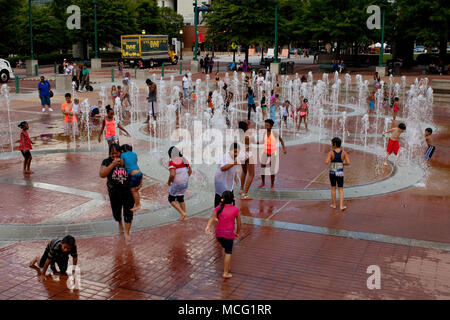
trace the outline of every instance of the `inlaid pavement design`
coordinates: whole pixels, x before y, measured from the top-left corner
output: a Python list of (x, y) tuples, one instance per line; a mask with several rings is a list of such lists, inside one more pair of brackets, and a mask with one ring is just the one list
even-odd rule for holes
[[(256, 200), (236, 202), (243, 216), (243, 230), (234, 247), (232, 262), (233, 278), (225, 281), (220, 277), (222, 268), (221, 251), (213, 236), (205, 235), (203, 230), (211, 213), (214, 195), (213, 178), (216, 165), (193, 165), (194, 174), (190, 181), (190, 193), (187, 197), (188, 221), (177, 223), (178, 213), (167, 204), (167, 161), (165, 154), (148, 153), (148, 138), (141, 129), (142, 124), (128, 125), (133, 144), (138, 147), (139, 164), (145, 176), (143, 189), (144, 209), (135, 215), (132, 230), (132, 243), (125, 244), (112, 218), (104, 179), (97, 177), (101, 161), (108, 156), (104, 141), (88, 150), (84, 143), (81, 149), (67, 150), (62, 142), (56, 142), (48, 148), (35, 148), (32, 168), (36, 173), (28, 178), (21, 174), (22, 159), (19, 152), (0, 154), (0, 183), (2, 191), (0, 229), (0, 262), (1, 270), (0, 299), (336, 299), (448, 299), (450, 295), (450, 241), (448, 234), (450, 219), (443, 209), (448, 205), (449, 161), (449, 120), (440, 118), (435, 121), (439, 129), (435, 139), (438, 149), (433, 158), (428, 177), (412, 163), (402, 167), (390, 165), (377, 175), (362, 173), (375, 166), (380, 151), (350, 143), (346, 144), (353, 164), (347, 169), (345, 190), (348, 208), (344, 213), (329, 207), (330, 192), (323, 162), (328, 150), (328, 137), (293, 135), (287, 144), (288, 154), (282, 156), (283, 166), (276, 183), (277, 192), (272, 194), (266, 190), (250, 190)], [(82, 278), (80, 290), (68, 290), (65, 278), (55, 275), (39, 283), (36, 271), (26, 266), (31, 258), (42, 253), (47, 240), (69, 233), (76, 237)], [(381, 290), (367, 289), (367, 268), (377, 264), (381, 270)], [(258, 169), (253, 186), (260, 181)]]

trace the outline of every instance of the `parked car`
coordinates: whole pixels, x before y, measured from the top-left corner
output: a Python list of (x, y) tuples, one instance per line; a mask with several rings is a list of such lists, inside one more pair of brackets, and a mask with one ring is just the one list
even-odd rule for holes
[(427, 51), (424, 46), (416, 46), (414, 49), (414, 53), (426, 53)]
[(9, 62), (9, 61), (2, 59), (0, 59), (0, 82), (5, 83), (9, 81), (9, 79), (14, 78), (15, 78), (13, 71)]
[(439, 53), (439, 49), (437, 47), (433, 47), (431, 50), (432, 53)]

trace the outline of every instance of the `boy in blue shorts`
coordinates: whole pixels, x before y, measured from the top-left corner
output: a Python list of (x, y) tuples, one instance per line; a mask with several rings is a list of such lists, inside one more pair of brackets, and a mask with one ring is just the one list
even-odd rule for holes
[(143, 175), (139, 168), (137, 164), (137, 154), (132, 151), (132, 146), (126, 144), (122, 145), (122, 153), (120, 157), (121, 161), (121, 166), (124, 167), (129, 177), (129, 184), (130, 190), (133, 196), (135, 204), (133, 208), (129, 209), (132, 211), (136, 211), (141, 208), (140, 201), (140, 197), (139, 190), (142, 185), (142, 181)]

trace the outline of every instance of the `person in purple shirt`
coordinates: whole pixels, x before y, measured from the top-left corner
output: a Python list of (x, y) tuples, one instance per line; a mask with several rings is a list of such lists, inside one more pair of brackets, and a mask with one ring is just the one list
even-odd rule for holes
[(38, 85), (38, 89), (39, 95), (41, 102), (42, 108), (42, 112), (45, 112), (46, 110), (53, 111), (53, 110), (50, 106), (50, 97), (51, 87), (50, 83), (46, 80), (44, 76), (41, 76), (40, 81)]

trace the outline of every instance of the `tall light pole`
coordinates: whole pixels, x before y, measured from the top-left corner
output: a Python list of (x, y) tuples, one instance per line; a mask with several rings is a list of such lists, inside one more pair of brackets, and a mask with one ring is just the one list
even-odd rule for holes
[(180, 29), (179, 33), (181, 37), (180, 46), (180, 60), (182, 60), (183, 48), (183, 31), (184, 30)]
[(95, 42), (95, 58), (98, 59), (98, 42), (97, 25), (97, 0), (94, 0), (94, 24)]
[(31, 60), (34, 60), (33, 42), (32, 24), (32, 7), (31, 0), (29, 0), (29, 16), (30, 34), (30, 48), (31, 52), (30, 57)]
[(277, 57), (278, 55), (277, 37), (277, 32), (278, 26), (277, 22), (278, 10), (278, 0), (276, 0), (275, 3), (275, 35), (274, 44), (275, 48), (274, 53), (274, 63), (277, 63), (278, 61)]
[(198, 13), (197, 0), (195, 0), (194, 7), (194, 27), (195, 39), (194, 56), (193, 60), (196, 61), (198, 61), (197, 55), (198, 45), (198, 36), (197, 31), (198, 17)]

